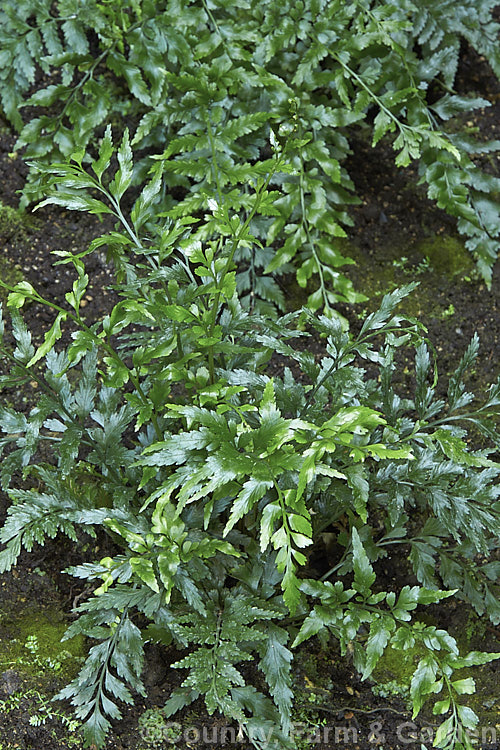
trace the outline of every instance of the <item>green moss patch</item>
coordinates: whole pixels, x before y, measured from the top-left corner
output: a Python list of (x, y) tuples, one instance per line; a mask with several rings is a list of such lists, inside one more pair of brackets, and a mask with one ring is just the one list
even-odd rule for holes
[[(0, 202), (0, 252), (5, 252), (5, 244), (13, 241), (17, 238), (24, 238), (29, 230), (33, 229), (35, 222), (32, 217), (19, 210), (5, 205)], [(23, 280), (24, 276), (19, 265), (12, 262), (5, 256), (0, 259), (0, 279), (6, 284), (13, 286)], [(5, 302), (8, 293), (0, 287), (0, 302)]]
[(0, 200), (0, 240), (5, 241), (17, 234), (25, 235), (27, 232), (36, 228), (37, 223), (33, 216), (23, 211), (4, 204)]
[(434, 317), (444, 321), (454, 317), (455, 310), (446, 297), (435, 291), (454, 282), (453, 279), (458, 276), (470, 281), (478, 275), (471, 256), (460, 239), (451, 235), (436, 235), (407, 247), (407, 255), (402, 255), (399, 247), (389, 246), (379, 248), (372, 254), (345, 240), (342, 241), (342, 253), (354, 259), (356, 265), (347, 268), (346, 273), (352, 279), (355, 290), (367, 295), (368, 301), (359, 305), (357, 314), (361, 320), (378, 305), (381, 297), (385, 294), (412, 281), (421, 282), (418, 288), (410, 295), (403, 300), (398, 310), (404, 315), (420, 318), (424, 315), (428, 318)]
[(439, 273), (452, 277), (461, 274), (468, 274), (472, 273), (475, 267), (471, 256), (465, 247), (464, 243), (457, 238), (452, 236), (440, 235), (435, 236), (424, 240), (416, 245), (416, 249), (423, 257), (427, 259), (432, 269)]
[(61, 642), (68, 625), (59, 609), (52, 608), (24, 609), (19, 612), (0, 615), (0, 671), (12, 669), (19, 673), (36, 678), (40, 686), (55, 676), (65, 682), (72, 679), (77, 673), (86, 654), (84, 639), (80, 636)]
[[(23, 274), (19, 266), (15, 265), (4, 259), (0, 259), (0, 279), (6, 284), (12, 287), (24, 279)], [(8, 292), (0, 286), (0, 302), (5, 302)]]
[(373, 679), (380, 685), (394, 686), (394, 692), (396, 692), (396, 685), (401, 689), (401, 693), (409, 687), (412, 676), (423, 653), (419, 647), (416, 645), (412, 648), (405, 649), (404, 651), (395, 649), (390, 646), (386, 648), (375, 669), (373, 675)]

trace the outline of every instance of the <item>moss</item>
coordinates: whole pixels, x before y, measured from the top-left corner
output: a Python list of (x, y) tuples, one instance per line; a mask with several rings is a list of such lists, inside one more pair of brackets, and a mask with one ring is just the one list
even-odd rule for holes
[(0, 239), (4, 241), (11, 238), (15, 235), (19, 234), (24, 235), (29, 231), (37, 227), (37, 223), (33, 216), (19, 209), (16, 209), (4, 204), (0, 200)]
[(63, 642), (61, 640), (68, 626), (61, 611), (55, 607), (20, 609), (13, 608), (7, 613), (1, 613), (0, 619), (0, 670), (12, 669), (26, 676), (35, 677), (40, 687), (56, 677), (65, 683), (74, 678), (86, 654), (83, 636), (78, 636)]
[(380, 685), (390, 684), (393, 685), (398, 685), (402, 688), (409, 686), (413, 674), (419, 660), (423, 654), (421, 649), (417, 644), (414, 647), (403, 650), (405, 651), (395, 649), (390, 646), (386, 648), (373, 673), (373, 679)]
[[(29, 571), (25, 569), (22, 573), (16, 570), (2, 579), (2, 606), (0, 610), (0, 672), (2, 687), (2, 698), (0, 708), (5, 717), (10, 711), (16, 711), (15, 715), (0, 727), (0, 750), (5, 733), (10, 738), (12, 723), (29, 721), (34, 726), (45, 725), (54, 738), (54, 748), (83, 747), (79, 732), (80, 721), (76, 721), (72, 712), (52, 702), (54, 694), (76, 676), (87, 654), (84, 637), (80, 636), (61, 642), (68, 625), (60, 605), (60, 598), (53, 582), (46, 574), (36, 569)], [(13, 746), (7, 742), (7, 747)]]
[[(19, 266), (8, 261), (0, 258), (0, 278), (6, 285), (13, 286), (23, 280), (24, 276)], [(0, 302), (5, 302), (8, 292), (0, 286)]]
[(474, 268), (474, 264), (470, 254), (465, 247), (464, 243), (454, 236), (436, 235), (433, 237), (425, 240), (417, 244), (415, 248), (422, 256), (428, 260), (432, 268), (437, 272), (448, 276), (453, 277), (459, 274), (469, 274), (473, 272)]
[(462, 242), (452, 235), (435, 235), (427, 239), (408, 247), (405, 251), (407, 255), (402, 255), (399, 247), (391, 246), (380, 248), (373, 253), (363, 250), (347, 240), (342, 241), (341, 252), (355, 261), (355, 266), (346, 266), (343, 270), (353, 282), (355, 290), (366, 295), (369, 301), (355, 306), (357, 316), (361, 319), (379, 306), (381, 297), (390, 291), (414, 281), (421, 282), (416, 290), (402, 301), (397, 310), (404, 315), (417, 318), (434, 318), (446, 320), (452, 317), (454, 312), (445, 296), (439, 293), (443, 284), (460, 274), (465, 280), (469, 280), (477, 275), (473, 260)]
[[(341, 270), (353, 283), (355, 292), (365, 295), (369, 301), (357, 305), (359, 318), (363, 318), (378, 305), (383, 295), (412, 281), (422, 281), (418, 289), (401, 303), (400, 312), (408, 316), (421, 317), (423, 314), (445, 320), (453, 315), (448, 303), (442, 306), (439, 301), (439, 296), (435, 292), (435, 284), (428, 284), (429, 277), (437, 276), (452, 279), (458, 275), (470, 280), (477, 274), (473, 260), (462, 241), (454, 236), (437, 234), (406, 248), (408, 256), (402, 255), (400, 247), (392, 246), (381, 247), (372, 254), (363, 250), (347, 239), (338, 239), (338, 248), (347, 261)], [(313, 288), (313, 283), (307, 290), (301, 289), (293, 277), (288, 280), (287, 290), (288, 310), (295, 309), (307, 303), (307, 297)]]
[[(29, 230), (32, 230), (35, 225), (34, 219), (27, 214), (19, 210), (5, 205), (0, 202), (0, 243), (3, 245), (8, 242), (17, 238), (24, 238)], [(24, 276), (19, 265), (12, 262), (7, 258), (0, 258), (0, 279), (5, 283), (12, 286), (23, 280)], [(0, 302), (5, 301), (7, 295), (6, 291), (0, 288)]]

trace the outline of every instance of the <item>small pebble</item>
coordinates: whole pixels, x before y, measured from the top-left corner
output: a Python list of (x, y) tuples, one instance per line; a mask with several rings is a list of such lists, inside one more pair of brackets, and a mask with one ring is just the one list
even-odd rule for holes
[(21, 679), (19, 675), (16, 671), (12, 669), (8, 669), (0, 674), (0, 690), (3, 694), (8, 696), (13, 694), (18, 691), (21, 685)]

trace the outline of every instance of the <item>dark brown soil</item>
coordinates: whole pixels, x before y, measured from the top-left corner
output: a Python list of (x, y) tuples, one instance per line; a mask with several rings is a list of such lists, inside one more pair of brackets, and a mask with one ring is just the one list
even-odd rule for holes
[[(496, 268), (491, 291), (480, 280), (463, 281), (463, 274), (451, 277), (446, 271), (426, 270), (420, 248), (422, 240), (456, 235), (455, 223), (428, 201), (412, 167), (404, 171), (393, 168), (393, 153), (386, 143), (373, 150), (360, 140), (348, 166), (363, 203), (352, 211), (356, 224), (351, 237), (358, 265), (351, 273), (357, 288), (363, 292), (369, 279), (383, 281), (371, 294), (381, 293), (393, 284), (407, 283), (417, 267), (424, 295), (417, 298), (418, 314), (429, 329), (429, 335), (439, 351), (441, 372), (446, 376), (456, 364), (475, 330), (480, 334), (482, 349), (475, 379), (480, 386), (499, 376), (500, 308), (500, 263)], [(429, 727), (437, 722), (428, 716), (415, 720), (415, 729), (402, 723), (411, 721), (403, 696), (375, 697), (368, 683), (361, 683), (347, 659), (314, 643), (302, 651), (297, 659), (296, 676), (302, 714), (319, 727), (338, 727), (323, 744), (328, 748), (339, 746), (362, 750), (369, 748), (418, 748), (427, 741), (416, 727)], [(46, 207), (35, 214), (34, 224), (1, 236), (0, 253), (16, 264), (43, 295), (61, 301), (71, 285), (74, 276), (68, 266), (53, 268), (51, 250), (84, 249), (93, 238), (109, 227), (89, 216)], [(29, 605), (58, 606), (68, 612), (82, 589), (60, 570), (79, 560), (79, 550), (69, 543), (56, 541), (23, 556), (16, 570), (0, 578), (0, 611)], [(29, 690), (38, 686), (17, 670), (0, 666), (0, 699), (7, 702), (12, 695), (19, 695), (19, 704), (7, 711), (1, 702), (0, 748), (59, 750), (72, 746), (62, 723), (53, 717), (41, 726), (30, 726), (29, 719), (39, 704)], [(179, 655), (156, 648), (149, 648), (145, 676), (149, 697), (138, 699), (134, 707), (124, 707), (124, 719), (116, 723), (105, 749), (143, 750), (154, 745), (146, 745), (137, 725), (143, 710), (162, 705), (181, 676), (169, 666)], [(459, 75), (459, 85), (470, 91), (471, 85), (493, 103), (490, 109), (476, 113), (473, 119), (483, 138), (496, 138), (500, 129), (500, 86), (485, 63), (469, 52), (465, 53)], [(112, 278), (105, 260), (98, 252), (87, 260), (91, 283), (87, 296), (85, 312), (89, 321), (102, 316), (113, 304)], [(11, 155), (15, 137), (4, 128), (0, 134), (1, 201), (5, 205), (16, 206), (26, 171), (21, 158)], [(460, 636), (467, 625), (472, 632), (475, 621), (466, 606), (439, 609), (444, 625)], [(500, 631), (481, 624), (472, 636), (471, 647), (498, 652)], [(220, 718), (206, 717), (200, 704), (182, 718), (184, 725), (219, 727), (224, 723)], [(51, 320), (51, 313), (32, 306), (27, 313), (31, 329), (40, 339)], [(484, 699), (488, 725), (493, 714), (500, 715), (499, 692)], [(355, 329), (361, 305), (341, 310)], [(386, 561), (386, 578), (397, 578), (401, 561)], [(495, 679), (495, 665), (483, 667), (483, 680)], [(182, 746), (201, 747), (194, 732), (184, 740)], [(0, 516), (4, 516), (7, 500), (4, 496), (0, 505)], [(153, 747), (169, 747), (173, 743), (166, 740)], [(500, 748), (500, 744), (483, 744), (489, 750)], [(16, 637), (8, 631), (0, 634), (4, 638)], [(413, 730), (419, 741), (408, 741)], [(341, 727), (352, 730), (343, 736)], [(481, 689), (479, 685), (479, 707), (481, 711)], [(498, 173), (498, 163), (490, 167)], [(402, 255), (409, 259), (401, 265)]]

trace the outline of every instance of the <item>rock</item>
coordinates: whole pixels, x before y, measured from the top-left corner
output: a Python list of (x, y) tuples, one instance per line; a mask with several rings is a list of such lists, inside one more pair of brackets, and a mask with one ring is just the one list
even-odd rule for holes
[(12, 669), (8, 669), (0, 674), (0, 691), (5, 695), (9, 696), (13, 694), (18, 691), (21, 686), (22, 681), (20, 676), (16, 671)]

